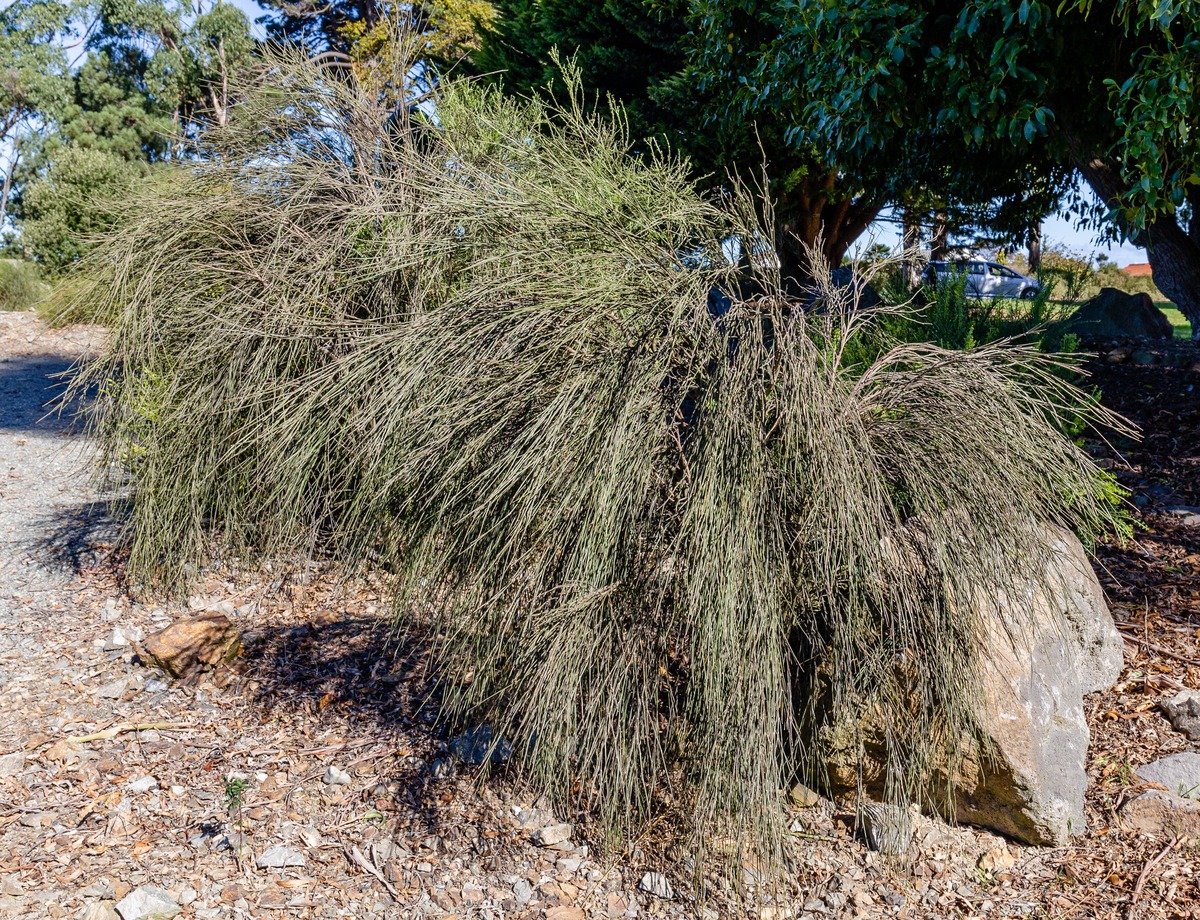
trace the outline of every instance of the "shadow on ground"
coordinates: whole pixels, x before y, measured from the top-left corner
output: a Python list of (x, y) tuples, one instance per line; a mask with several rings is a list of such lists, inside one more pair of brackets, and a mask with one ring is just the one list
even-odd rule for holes
[(72, 407), (62, 407), (62, 399), (70, 373), (75, 364), (74, 360), (60, 355), (30, 355), (0, 360), (0, 431), (27, 432), (39, 431), (54, 432), (71, 428), (76, 414)]
[(92, 568), (117, 549), (120, 538), (120, 520), (129, 503), (104, 500), (95, 500), (56, 510), (38, 521), (37, 532), (42, 535), (31, 549), (31, 555), (40, 564), (49, 569), (80, 575)]
[[(371, 743), (361, 751), (366, 754), (377, 745), (408, 753), (380, 763), (381, 781), (387, 785), (386, 801), (393, 816), (399, 818), (403, 837), (412, 845), (427, 838), (436, 838), (436, 847), (473, 849), (475, 857), (495, 855), (500, 844), (464, 832), (473, 821), (462, 814), (459, 805), (476, 797), (469, 791), (481, 768), (465, 765), (447, 753), (448, 726), (438, 720), (439, 696), (437, 683), (430, 675), (428, 647), (419, 638), (401, 642), (387, 622), (376, 616), (362, 616), (251, 633), (245, 637), (245, 651), (236, 666), (255, 705), (276, 715), (281, 708), (293, 710), (311, 722), (321, 721), (322, 715), (353, 728), (353, 736)], [(499, 767), (491, 780), (506, 785), (505, 768)], [(343, 766), (355, 764), (354, 755), (346, 754)], [(371, 803), (375, 808), (381, 804), (376, 796)]]

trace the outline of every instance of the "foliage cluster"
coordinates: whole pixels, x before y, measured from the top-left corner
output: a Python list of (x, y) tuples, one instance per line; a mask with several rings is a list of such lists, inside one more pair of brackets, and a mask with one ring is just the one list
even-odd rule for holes
[[(863, 0), (848, 6), (838, 0), (780, 4), (759, 0), (709, 0), (705, 26), (710, 57), (735, 60), (744, 78), (734, 91), (741, 110), (780, 113), (798, 142), (819, 144), (830, 160), (853, 172), (884, 157), (893, 200), (916, 184), (945, 189), (936, 172), (978, 168), (1020, 178), (1033, 199), (1076, 170), (1096, 192), (1098, 207), (1088, 209), (1097, 226), (1146, 246), (1161, 289), (1200, 325), (1200, 243), (1184, 229), (1184, 217), (1200, 206), (1200, 143), (1194, 130), (1200, 98), (1200, 7), (1180, 0), (1123, 0), (1099, 5), (1090, 0), (982, 0), (966, 5), (930, 0)], [(769, 37), (746, 52), (724, 28), (731, 11), (773, 25)], [(916, 152), (909, 158), (884, 156), (896, 147)]]
[[(109, 350), (75, 385), (100, 384), (92, 425), (132, 493), (130, 572), (148, 580), (176, 580), (209, 550), (267, 556), (313, 548), (391, 570), (399, 615), (429, 628), (449, 717), (485, 719), (514, 743), (531, 778), (556, 796), (581, 798), (616, 835), (640, 824), (665, 800), (690, 823), (698, 850), (720, 832), (727, 852), (778, 855), (786, 832), (781, 797), (796, 772), (811, 769), (820, 727), (870, 707), (896, 742), (887, 771), (891, 796), (920, 798), (931, 760), (953, 756), (971, 725), (982, 624), (964, 600), (1001, 592), (1045, 552), (1037, 522), (1050, 521), (1091, 533), (1110, 515), (1098, 471), (1056, 427), (1080, 399), (1036, 349), (1005, 344), (958, 352), (918, 343), (893, 344), (859, 367), (845, 360), (847, 347), (873, 328), (823, 270), (815, 279), (823, 308), (806, 312), (782, 294), (777, 266), (763, 259), (740, 278), (723, 256), (721, 240), (771, 238), (741, 191), (716, 204), (696, 194), (683, 164), (666, 155), (635, 156), (626, 127), (586, 108), (570, 68), (563, 104), (508, 100), (494, 90), (452, 80), (440, 88), (437, 123), (385, 106), (344, 71), (289, 57), (270, 61), (226, 128), (206, 134), (199, 163), (164, 174), (108, 244), (90, 256), (76, 302), (98, 304), (113, 325)], [(713, 289), (729, 292), (729, 308), (717, 318), (709, 307)]]
[(30, 310), (47, 294), (47, 286), (41, 281), (39, 272), (36, 266), (26, 261), (0, 258), (0, 311)]
[[(22, 48), (8, 74), (8, 96), (0, 95), (0, 141), (6, 141), (9, 157), (0, 204), (0, 219), (9, 205), (21, 229), (20, 245), (53, 276), (77, 259), (92, 235), (106, 227), (106, 200), (122, 196), (132, 178), (147, 172), (151, 165), (183, 157), (205, 124), (225, 122), (232, 102), (231, 89), (256, 49), (246, 17), (233, 3), (181, 0), (17, 0), (0, 13), (0, 52), (6, 43)], [(64, 44), (83, 44), (82, 56), (68, 66)]]

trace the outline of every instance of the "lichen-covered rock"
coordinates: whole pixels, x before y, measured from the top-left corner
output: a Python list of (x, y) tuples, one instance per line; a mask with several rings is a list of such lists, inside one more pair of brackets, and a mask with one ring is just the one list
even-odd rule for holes
[[(1031, 844), (1060, 846), (1085, 829), (1083, 803), (1087, 782), (1085, 763), (1089, 734), (1083, 707), (1083, 693), (1110, 687), (1120, 674), (1123, 648), (1100, 587), (1079, 541), (1067, 531), (1046, 527), (1046, 545), (1049, 550), (1041, 571), (1030, 571), (1028, 579), (999, 597), (979, 601), (977, 613), (985, 624), (986, 645), (981, 656), (980, 706), (975, 716), (983, 747), (964, 742), (952, 776), (948, 764), (936, 769), (929, 795), (943, 813)], [(865, 716), (856, 731), (832, 736), (833, 755), (826, 766), (831, 790), (838, 795), (852, 794), (861, 780), (868, 795), (883, 797), (886, 751), (882, 731)]]
[(203, 669), (212, 668), (235, 657), (240, 649), (240, 634), (233, 622), (224, 613), (208, 612), (197, 616), (182, 620), (146, 637), (139, 650), (140, 657), (176, 678), (188, 676)]

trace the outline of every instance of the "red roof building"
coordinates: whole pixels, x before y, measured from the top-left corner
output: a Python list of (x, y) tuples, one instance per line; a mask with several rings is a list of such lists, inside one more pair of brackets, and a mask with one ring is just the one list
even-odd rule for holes
[(1128, 275), (1135, 277), (1152, 277), (1152, 271), (1149, 263), (1136, 263), (1125, 266), (1122, 271)]

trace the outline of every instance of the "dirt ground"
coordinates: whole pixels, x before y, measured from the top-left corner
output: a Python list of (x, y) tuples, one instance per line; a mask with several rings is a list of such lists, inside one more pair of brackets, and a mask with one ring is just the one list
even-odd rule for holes
[[(1143, 427), (1142, 441), (1091, 446), (1132, 491), (1140, 528), (1130, 544), (1100, 547), (1096, 563), (1126, 641), (1126, 669), (1114, 690), (1090, 697), (1088, 832), (1070, 848), (1025, 848), (986, 833), (919, 819), (912, 864), (889, 866), (854, 837), (850, 823), (823, 806), (796, 810), (795, 874), (775, 895), (755, 890), (756, 866), (744, 865), (741, 893), (714, 876), (700, 892), (677, 874), (656, 828), (609, 859), (600, 853), (586, 815), (550, 813), (502, 769), (485, 778), (448, 755), (445, 734), (426, 705), (421, 653), (392, 643), (382, 589), (366, 580), (343, 581), (318, 563), (256, 573), (228, 568), (202, 574), (187, 601), (131, 597), (124, 587), (113, 524), (87, 476), (91, 460), (85, 438), (43, 410), (57, 375), (99, 341), (96, 330), (47, 331), (31, 314), (0, 314), (0, 917), (132, 920), (131, 893), (167, 898), (180, 917), (546, 918), (695, 917), (1200, 917), (1194, 842), (1136, 836), (1117, 827), (1116, 811), (1139, 790), (1130, 768), (1189, 746), (1159, 713), (1157, 703), (1181, 687), (1200, 687), (1200, 527), (1184, 525), (1172, 509), (1200, 503), (1200, 374), (1176, 367), (1094, 361), (1094, 379), (1109, 403)], [(199, 609), (217, 609), (235, 618), (245, 637), (243, 654), (231, 665), (199, 681), (173, 682), (141, 664), (133, 647), (144, 635)]]

